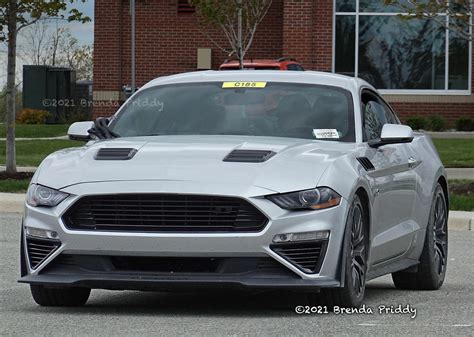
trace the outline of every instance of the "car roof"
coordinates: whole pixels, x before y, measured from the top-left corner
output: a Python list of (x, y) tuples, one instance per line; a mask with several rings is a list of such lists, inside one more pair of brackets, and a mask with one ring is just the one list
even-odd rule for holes
[(327, 85), (341, 87), (350, 90), (356, 90), (360, 87), (366, 87), (376, 90), (368, 83), (361, 79), (333, 73), (313, 71), (297, 72), (285, 72), (277, 70), (230, 70), (225, 72), (219, 71), (201, 71), (184, 73), (156, 78), (143, 86), (140, 90), (156, 86), (172, 84), (185, 83), (214, 82), (237, 81), (256, 81), (275, 82), (298, 83)]

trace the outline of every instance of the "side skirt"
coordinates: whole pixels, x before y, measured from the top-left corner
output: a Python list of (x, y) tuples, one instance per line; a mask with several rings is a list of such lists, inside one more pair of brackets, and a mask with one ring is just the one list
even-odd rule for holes
[(416, 267), (419, 263), (419, 261), (411, 259), (400, 259), (400, 260), (374, 269), (368, 272), (367, 276), (367, 280), (371, 280), (384, 275), (396, 272), (410, 268), (414, 268), (414, 271), (416, 271)]

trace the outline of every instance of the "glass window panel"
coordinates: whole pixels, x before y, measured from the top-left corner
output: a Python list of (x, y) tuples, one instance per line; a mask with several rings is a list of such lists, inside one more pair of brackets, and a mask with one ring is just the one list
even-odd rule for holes
[(356, 16), (338, 16), (336, 18), (336, 37), (335, 60), (335, 71), (338, 73), (342, 73), (350, 76), (354, 76), (355, 68), (355, 28)]
[(370, 77), (370, 82), (380, 89), (444, 89), (445, 85), (445, 29), (430, 20), (404, 20), (396, 16), (360, 16), (359, 47), (359, 76), (363, 78)]
[(336, 12), (355, 12), (356, 10), (356, 0), (336, 0)]
[[(450, 30), (449, 35), (449, 77), (448, 81), (449, 85), (448, 89), (461, 90), (467, 90), (469, 87), (469, 43), (467, 38), (462, 33)], [(465, 24), (464, 31), (468, 32), (468, 26)], [(463, 29), (461, 24), (458, 24), (459, 29)]]
[[(407, 8), (413, 8), (413, 6), (409, 0), (396, 0), (392, 1), (393, 5), (385, 5), (385, 0), (360, 0), (359, 7), (359, 12), (392, 13), (405, 13), (408, 11)], [(419, 0), (416, 2), (420, 3), (423, 2)]]
[(384, 4), (384, 0), (360, 0), (359, 8), (360, 12), (405, 12), (405, 10), (403, 10), (401, 6), (406, 5), (406, 1), (399, 1), (397, 5), (386, 5)]

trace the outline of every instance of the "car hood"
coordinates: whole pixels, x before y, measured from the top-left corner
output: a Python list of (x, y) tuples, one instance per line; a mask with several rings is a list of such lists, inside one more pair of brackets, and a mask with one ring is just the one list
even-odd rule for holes
[[(224, 136), (158, 136), (148, 137), (120, 138), (111, 140), (92, 142), (83, 147), (66, 149), (53, 153), (44, 160), (35, 177), (37, 183), (59, 189), (77, 184), (95, 182), (163, 180), (168, 181), (192, 181), (204, 184), (211, 183), (236, 184), (259, 187), (281, 193), (315, 187), (325, 170), (338, 158), (353, 151), (354, 144), (335, 142), (274, 137)], [(231, 151), (244, 150), (269, 150), (275, 152), (274, 156), (262, 163), (227, 162), (222, 161)], [(132, 148), (138, 150), (131, 160), (96, 160), (95, 156), (100, 148)]]

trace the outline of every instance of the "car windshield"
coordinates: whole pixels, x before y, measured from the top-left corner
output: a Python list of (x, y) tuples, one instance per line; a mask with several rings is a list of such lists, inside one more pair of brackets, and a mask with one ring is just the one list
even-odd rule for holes
[(205, 83), (179, 84), (153, 87), (138, 93), (122, 107), (111, 125), (111, 129), (122, 137), (173, 135), (237, 135), (285, 137), (353, 142), (355, 138), (353, 105), (351, 94), (345, 89), (329, 86), (288, 83), (254, 82), (207, 82)]

